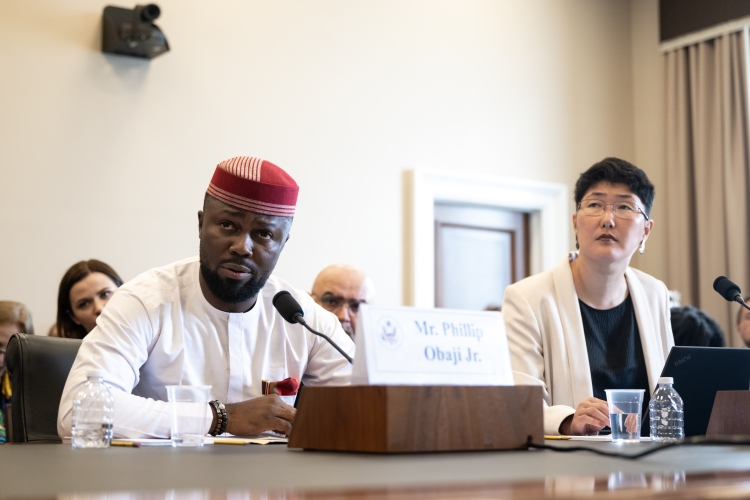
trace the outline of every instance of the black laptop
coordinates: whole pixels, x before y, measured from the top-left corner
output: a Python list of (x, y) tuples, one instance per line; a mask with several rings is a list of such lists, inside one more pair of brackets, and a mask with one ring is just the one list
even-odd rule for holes
[(707, 429), (716, 393), (721, 390), (750, 390), (750, 349), (738, 348), (694, 347), (675, 346), (671, 350), (664, 367), (661, 376), (674, 378), (674, 387), (684, 402), (685, 436), (704, 435)]

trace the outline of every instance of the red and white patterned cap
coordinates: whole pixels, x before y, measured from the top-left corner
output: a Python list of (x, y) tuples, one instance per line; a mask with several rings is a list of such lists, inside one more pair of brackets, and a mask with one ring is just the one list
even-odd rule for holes
[(222, 161), (217, 167), (208, 188), (207, 193), (227, 204), (241, 209), (264, 214), (278, 216), (294, 216), (299, 188), (294, 179), (279, 167), (267, 161), (255, 157), (241, 156)]

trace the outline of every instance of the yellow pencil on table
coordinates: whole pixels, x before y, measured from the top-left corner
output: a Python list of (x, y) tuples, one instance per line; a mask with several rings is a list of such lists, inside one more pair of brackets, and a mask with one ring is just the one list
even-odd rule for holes
[(247, 442), (241, 439), (221, 438), (219, 439), (215, 439), (213, 444), (241, 445), (245, 445)]
[(115, 441), (110, 442), (111, 446), (131, 447), (140, 448), (141, 444), (137, 442), (129, 442)]
[(544, 435), (544, 439), (549, 440), (569, 440), (570, 438), (569, 436), (551, 435)]

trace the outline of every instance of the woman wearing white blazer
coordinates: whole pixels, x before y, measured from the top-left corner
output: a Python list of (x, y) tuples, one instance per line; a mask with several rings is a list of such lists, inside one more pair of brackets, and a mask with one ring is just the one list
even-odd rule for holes
[(628, 266), (632, 256), (638, 247), (642, 253), (654, 223), (649, 217), (654, 199), (654, 188), (644, 172), (626, 161), (607, 157), (582, 174), (576, 183), (575, 200), (577, 210), (572, 219), (579, 252), (572, 253), (553, 269), (525, 279), (506, 288), (502, 309), (507, 331), (515, 382), (519, 384), (541, 384), (544, 389), (544, 434), (581, 435), (595, 433), (610, 424), (604, 389), (628, 388), (645, 389), (644, 409), (655, 386), (669, 351), (674, 344), (671, 328), (667, 288), (661, 281)]

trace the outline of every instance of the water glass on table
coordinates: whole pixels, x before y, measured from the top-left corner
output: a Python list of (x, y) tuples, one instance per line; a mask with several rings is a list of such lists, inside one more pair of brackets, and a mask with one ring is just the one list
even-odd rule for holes
[(640, 442), (642, 406), (643, 397), (645, 390), (641, 389), (606, 389), (605, 391), (609, 408), (611, 435), (613, 443), (627, 443)]
[(211, 386), (170, 385), (166, 387), (171, 410), (171, 426), (172, 446), (179, 447), (192, 447), (203, 446), (207, 423), (206, 418)]

